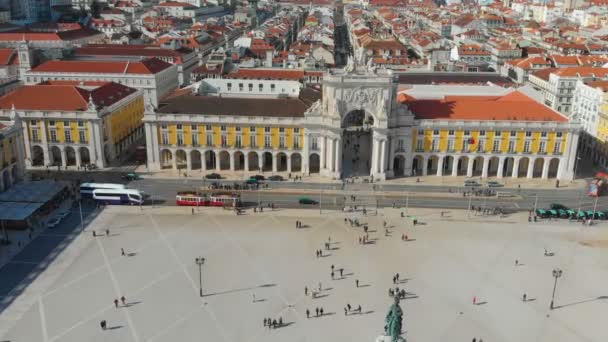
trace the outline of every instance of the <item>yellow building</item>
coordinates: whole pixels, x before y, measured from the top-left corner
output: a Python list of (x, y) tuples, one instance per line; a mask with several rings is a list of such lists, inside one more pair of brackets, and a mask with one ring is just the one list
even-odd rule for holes
[(54, 166), (65, 168), (73, 167), (77, 168), (93, 165), (102, 168), (117, 159), (133, 143), (143, 135), (143, 126), (142, 121), (144, 108), (142, 91), (119, 84), (104, 82), (87, 82), (57, 81), (36, 85), (23, 86), (0, 98), (0, 117), (10, 117), (21, 123), (25, 149), (25, 163), (27, 167)]
[(23, 148), (23, 140), (22, 140), (20, 127), (12, 122), (8, 121), (0, 121), (0, 192), (5, 190), (18, 181), (23, 178), (24, 167)]

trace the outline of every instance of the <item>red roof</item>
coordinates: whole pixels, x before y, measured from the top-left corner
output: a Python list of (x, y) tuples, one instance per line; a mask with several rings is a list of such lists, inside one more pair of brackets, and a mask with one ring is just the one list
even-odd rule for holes
[(109, 82), (93, 90), (88, 90), (72, 85), (52, 85), (46, 84), (21, 86), (10, 93), (0, 97), (0, 109), (10, 110), (14, 104), (16, 109), (23, 110), (73, 111), (85, 111), (88, 107), (89, 96), (91, 96), (93, 101), (97, 106), (102, 107), (109, 106), (136, 92), (136, 89), (112, 82)]
[(155, 58), (135, 62), (125, 61), (81, 61), (55, 60), (46, 62), (32, 69), (32, 72), (50, 72), (79, 73), (100, 73), (123, 74), (155, 74), (170, 67), (171, 64)]
[(14, 49), (6, 48), (1, 48), (0, 51), (0, 65), (9, 65), (18, 64), (18, 61), (16, 52)]
[(90, 29), (77, 29), (79, 30), (74, 30), (58, 32), (34, 32), (26, 30), (5, 32), (0, 32), (0, 41), (24, 41), (22, 40), (31, 41), (69, 41), (89, 37), (93, 37), (97, 35), (103, 35), (103, 33), (99, 31)]
[(304, 70), (284, 69), (263, 69), (259, 68), (253, 69), (247, 69), (243, 68), (236, 71), (237, 72), (232, 72), (224, 76), (224, 78), (241, 79), (261, 79), (284, 80), (293, 80), (297, 81), (304, 78)]
[(544, 121), (567, 122), (568, 119), (550, 108), (533, 100), (519, 91), (515, 91), (503, 96), (447, 96), (443, 99), (414, 99), (410, 96), (398, 98), (406, 104), (415, 115), (417, 119), (442, 120), (489, 120), (512, 121)]

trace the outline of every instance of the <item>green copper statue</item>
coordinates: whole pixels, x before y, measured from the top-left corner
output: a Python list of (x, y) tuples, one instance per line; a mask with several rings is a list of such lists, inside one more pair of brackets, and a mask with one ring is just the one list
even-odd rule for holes
[(386, 324), (385, 327), (385, 331), (386, 335), (390, 336), (392, 342), (404, 341), (400, 336), (402, 327), (402, 320), (403, 312), (399, 305), (399, 300), (398, 296), (395, 296), (394, 304), (390, 308), (385, 320)]

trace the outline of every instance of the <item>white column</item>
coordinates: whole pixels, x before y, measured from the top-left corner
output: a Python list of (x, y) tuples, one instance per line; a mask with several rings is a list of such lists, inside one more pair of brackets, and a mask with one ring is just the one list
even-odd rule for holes
[(502, 158), (499, 158), (499, 161), (497, 173), (497, 178), (503, 178), (503, 171), (505, 158), (504, 157), (500, 157)]
[(155, 155), (153, 152), (155, 148), (158, 149), (158, 146), (155, 146), (153, 140), (153, 133), (152, 124), (148, 122), (147, 121), (144, 125), (145, 129), (146, 144), (147, 162), (148, 168), (152, 168), (152, 164), (153, 164), (158, 161), (156, 160), (155, 159)]
[(490, 160), (489, 157), (484, 157), (483, 162), (482, 174), (482, 178), (486, 178), (488, 177), (488, 173), (489, 161)]
[(286, 159), (287, 161), (287, 172), (291, 173), (292, 169), (291, 160), (291, 155), (287, 155)]
[(453, 157), (452, 160), (452, 169), (451, 176), (453, 176), (454, 177), (458, 175), (458, 165), (459, 157)]
[(191, 151), (185, 151), (186, 153), (186, 170), (191, 172), (192, 168)]
[(422, 176), (427, 176), (428, 170), (428, 159), (427, 157), (423, 157), (422, 166)]
[(533, 172), (534, 168), (535, 160), (534, 158), (530, 158), (528, 162), (527, 177), (528, 178), (530, 179), (533, 178)]
[(379, 172), (381, 173), (385, 173), (386, 169), (386, 162), (387, 148), (386, 144), (387, 140), (386, 139), (382, 139), (384, 140), (381, 140), (380, 149), (380, 168)]
[(100, 121), (93, 121), (92, 124), (93, 132), (92, 136), (90, 135), (92, 141), (90, 143), (91, 146), (95, 146), (97, 159), (96, 158), (96, 162), (97, 166), (102, 168), (105, 167), (105, 163), (104, 150), (102, 144), (103, 137), (101, 133), (100, 125)]
[(221, 170), (220, 161), (220, 155), (219, 151), (215, 150), (217, 151), (213, 151), (215, 158), (215, 163), (216, 171), (220, 171)]
[[(393, 171), (395, 155), (395, 147), (397, 138), (395, 137), (389, 137), (389, 153), (388, 164), (386, 169), (389, 171)], [(404, 170), (405, 170), (405, 165), (403, 166)]]
[(275, 173), (277, 172), (278, 162), (278, 156), (277, 154), (273, 154), (272, 157), (272, 172)]
[[(42, 146), (44, 162), (44, 166), (49, 165), (50, 161), (49, 150), (47, 133), (46, 126), (46, 121), (44, 120), (40, 120), (40, 128), (42, 140)], [(91, 133), (88, 134), (91, 135)]]
[(233, 152), (229, 153), (230, 171), (235, 171), (235, 154), (236, 153)]
[[(31, 167), (32, 165), (32, 158), (30, 138), (29, 134), (28, 123), (24, 121), (21, 122), (22, 126), (22, 131), (24, 146), (24, 154), (26, 167)], [(17, 145), (21, 146), (21, 143)]]
[(378, 155), (378, 142), (376, 138), (372, 136), (372, 153), (371, 160), (370, 175), (374, 175), (377, 171)]
[(80, 168), (81, 164), (81, 160), (80, 149), (81, 148), (75, 147), (75, 151), (76, 165), (77, 168)]
[(518, 178), (519, 167), (520, 159), (521, 158), (517, 157), (515, 159), (514, 157), (514, 162), (513, 166), (512, 173), (511, 177), (514, 178)]
[(172, 169), (174, 170), (178, 170), (177, 163), (177, 151), (173, 150), (171, 150), (172, 156)]
[(310, 135), (306, 133), (304, 134), (302, 164), (301, 168), (301, 172), (305, 174), (309, 173), (309, 147)]
[(542, 176), (541, 178), (546, 180), (547, 179), (548, 179), (549, 168), (550, 164), (550, 160), (547, 158), (545, 158), (543, 163)]
[(61, 148), (61, 165), (63, 169), (67, 164), (66, 155), (66, 153), (65, 148)]
[(327, 155), (326, 146), (326, 137), (322, 136), (324, 137), (320, 137), (320, 169), (325, 169), (326, 167), (326, 153)]
[(443, 174), (443, 166), (445, 157), (443, 156), (441, 156), (439, 157), (438, 158), (437, 170), (436, 175), (438, 176), (442, 176)]
[(260, 173), (263, 169), (263, 151), (259, 151), (261, 152), (258, 152), (258, 168), (260, 171)]
[(467, 162), (467, 177), (472, 177), (473, 175), (474, 158), (471, 158), (469, 155)]
[(335, 171), (339, 174), (341, 173), (342, 155), (342, 143), (341, 139), (337, 139), (335, 143), (335, 156), (336, 154), (335, 163)]
[(201, 172), (203, 172), (207, 170), (206, 159), (206, 154), (205, 156), (206, 151), (198, 151), (201, 152)]
[(249, 154), (247, 153), (248, 154), (244, 154), (244, 171), (247, 172), (249, 171)]

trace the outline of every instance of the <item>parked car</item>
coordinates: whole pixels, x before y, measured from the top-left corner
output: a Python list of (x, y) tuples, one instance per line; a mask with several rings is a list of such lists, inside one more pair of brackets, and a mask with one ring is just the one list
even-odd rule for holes
[(536, 214), (538, 217), (545, 218), (549, 217), (549, 213), (546, 210), (542, 209), (537, 209), (536, 212)]
[(302, 197), (298, 199), (299, 203), (299, 204), (312, 205), (318, 204), (318, 202), (314, 200), (307, 197)]
[(596, 218), (602, 220), (606, 220), (607, 218), (606, 213), (605, 213), (602, 211), (596, 211)]
[(253, 176), (249, 177), (255, 179), (259, 181), (265, 180), (265, 177), (262, 175), (255, 175)]
[(138, 180), (141, 179), (141, 176), (134, 172), (130, 172), (132, 173), (128, 173), (122, 176), (122, 178), (128, 181)]
[(259, 181), (255, 178), (252, 177), (252, 178), (247, 179), (244, 184), (253, 185), (259, 184)]
[(578, 211), (577, 215), (576, 213), (576, 218), (579, 219), (587, 219), (587, 213), (583, 211)]
[(214, 173), (209, 174), (205, 175), (205, 179), (220, 179), (222, 178), (220, 174)]
[(505, 186), (501, 183), (497, 181), (488, 181), (487, 184), (488, 187), (503, 187)]
[(565, 210), (569, 210), (569, 208), (561, 204), (557, 203), (552, 203), (550, 206), (551, 209), (559, 210), (560, 209)]
[(480, 186), (482, 185), (476, 180), (465, 180), (464, 185), (465, 187), (469, 187)]
[(61, 221), (61, 218), (57, 217), (54, 218), (47, 222), (47, 228), (53, 228), (58, 225)]
[(553, 209), (550, 209), (547, 211), (550, 217), (557, 218), (559, 217), (559, 214), (557, 210)]
[(559, 209), (557, 210), (560, 218), (569, 218), (570, 216), (570, 215), (567, 211), (562, 209)]
[(275, 175), (268, 177), (268, 180), (271, 181), (282, 181), (285, 179), (282, 176), (278, 175)]

